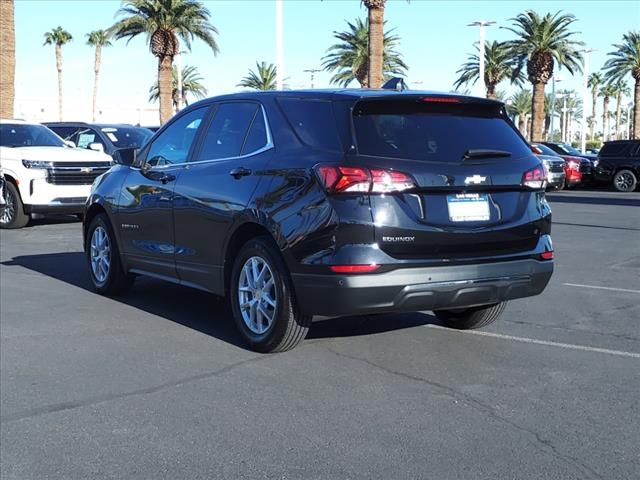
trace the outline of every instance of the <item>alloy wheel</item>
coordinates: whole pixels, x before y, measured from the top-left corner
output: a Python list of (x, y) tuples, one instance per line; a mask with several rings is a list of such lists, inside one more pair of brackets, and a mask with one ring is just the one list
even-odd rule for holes
[(626, 172), (622, 172), (617, 175), (615, 179), (616, 188), (621, 191), (628, 191), (632, 188), (633, 184), (633, 178), (631, 174)]
[(241, 315), (245, 324), (252, 333), (260, 335), (265, 333), (272, 326), (276, 314), (277, 304), (274, 276), (271, 268), (265, 259), (258, 256), (248, 258), (243, 266), (238, 281), (238, 297)]
[(93, 232), (91, 239), (90, 250), (91, 269), (94, 277), (98, 283), (104, 283), (108, 276), (111, 265), (111, 249), (108, 235), (105, 229), (101, 226), (97, 226)]
[(7, 224), (11, 223), (13, 220), (15, 215), (16, 205), (15, 199), (11, 192), (5, 187), (4, 192), (5, 207), (0, 218), (0, 223)]

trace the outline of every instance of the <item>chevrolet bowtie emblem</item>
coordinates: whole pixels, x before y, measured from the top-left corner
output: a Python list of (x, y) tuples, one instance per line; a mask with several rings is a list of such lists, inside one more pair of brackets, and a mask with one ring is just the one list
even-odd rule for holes
[(484, 183), (487, 179), (487, 177), (478, 175), (477, 174), (472, 176), (465, 178), (464, 183), (468, 185), (469, 184), (479, 184)]
[(80, 169), (81, 173), (91, 173), (93, 170), (93, 168), (89, 167), (83, 167)]

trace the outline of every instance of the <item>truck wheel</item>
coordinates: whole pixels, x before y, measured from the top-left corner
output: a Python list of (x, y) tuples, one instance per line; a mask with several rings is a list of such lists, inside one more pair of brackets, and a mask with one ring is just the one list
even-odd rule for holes
[(494, 305), (469, 308), (468, 309), (444, 310), (434, 311), (434, 313), (439, 320), (443, 322), (445, 326), (461, 330), (482, 328), (494, 322), (502, 313), (506, 306), (506, 302), (502, 302)]
[(30, 219), (29, 215), (24, 213), (24, 206), (18, 190), (12, 182), (6, 180), (4, 190), (5, 208), (3, 212), (0, 216), (0, 228), (7, 229), (17, 229), (25, 227), (28, 223)]
[(311, 321), (310, 317), (303, 316), (296, 305), (289, 275), (285, 264), (279, 252), (269, 237), (263, 236), (250, 240), (242, 247), (235, 260), (231, 276), (230, 293), (230, 302), (235, 322), (243, 338), (253, 350), (264, 353), (283, 352), (294, 348), (306, 337)]
[(95, 291), (103, 295), (113, 295), (124, 292), (132, 285), (134, 277), (124, 272), (116, 240), (108, 218), (105, 214), (99, 214), (93, 218), (88, 229), (86, 240), (85, 250), (87, 257), (91, 281)]
[(613, 185), (616, 190), (622, 192), (631, 192), (635, 190), (638, 181), (635, 174), (631, 170), (623, 169), (616, 173), (613, 179)]

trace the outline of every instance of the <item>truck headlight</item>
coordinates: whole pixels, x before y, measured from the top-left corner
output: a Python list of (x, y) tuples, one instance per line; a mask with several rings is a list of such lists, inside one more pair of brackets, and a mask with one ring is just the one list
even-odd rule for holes
[(52, 168), (53, 166), (53, 162), (49, 161), (33, 160), (28, 160), (24, 159), (23, 158), (22, 163), (25, 168), (44, 169)]

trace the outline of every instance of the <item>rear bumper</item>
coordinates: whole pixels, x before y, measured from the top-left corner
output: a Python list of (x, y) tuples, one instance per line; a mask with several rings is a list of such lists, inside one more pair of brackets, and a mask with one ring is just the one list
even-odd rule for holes
[(553, 261), (539, 261), (531, 258), (513, 261), (467, 265), (399, 269), (385, 273), (360, 275), (292, 274), (298, 302), (304, 314), (321, 317), (328, 317), (380, 313), (395, 313), (468, 307), (491, 304), (540, 294), (548, 283), (553, 271)]

